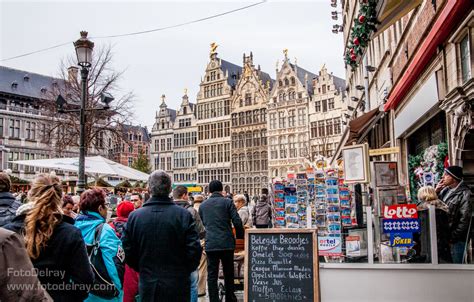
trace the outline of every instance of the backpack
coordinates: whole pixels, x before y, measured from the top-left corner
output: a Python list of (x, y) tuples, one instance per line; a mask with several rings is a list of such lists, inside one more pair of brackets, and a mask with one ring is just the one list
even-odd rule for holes
[[(88, 255), (92, 270), (94, 274), (94, 283), (92, 289), (89, 291), (96, 296), (106, 299), (110, 299), (120, 296), (120, 291), (116, 287), (113, 282), (107, 270), (107, 268), (104, 262), (101, 249), (100, 248), (100, 238), (104, 223), (102, 223), (96, 227), (94, 235), (94, 239), (92, 245), (86, 245)], [(120, 263), (114, 259), (121, 282), (123, 283), (124, 267), (123, 261), (120, 261)]]
[(269, 217), (270, 206), (267, 204), (261, 205), (263, 204), (257, 204), (254, 208), (254, 217), (255, 225), (268, 225), (270, 222), (270, 215)]

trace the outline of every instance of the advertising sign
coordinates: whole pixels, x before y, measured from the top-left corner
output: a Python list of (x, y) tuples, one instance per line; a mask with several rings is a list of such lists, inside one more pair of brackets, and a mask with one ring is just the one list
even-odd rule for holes
[(413, 233), (406, 233), (400, 232), (402, 233), (391, 233), (390, 236), (390, 245), (394, 247), (410, 247), (414, 245), (413, 240)]
[(397, 205), (392, 205), (386, 206), (384, 207), (383, 216), (386, 219), (409, 219), (418, 218), (418, 214), (416, 205), (414, 204), (399, 204)]
[(339, 236), (329, 237), (331, 236), (320, 236), (322, 237), (318, 237), (318, 247), (319, 255), (322, 256), (342, 256), (342, 244), (341, 237)]
[(410, 219), (395, 219), (397, 220), (389, 219), (384, 219), (383, 222), (383, 232), (386, 233), (412, 232), (419, 232), (420, 230), (420, 224), (418, 219), (408, 218)]

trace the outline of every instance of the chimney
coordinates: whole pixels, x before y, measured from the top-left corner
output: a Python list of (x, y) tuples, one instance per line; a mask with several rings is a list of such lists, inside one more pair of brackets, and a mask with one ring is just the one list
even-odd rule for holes
[(70, 66), (67, 70), (68, 70), (68, 80), (70, 83), (77, 82), (78, 76), (78, 71), (79, 71), (78, 67), (74, 66)]

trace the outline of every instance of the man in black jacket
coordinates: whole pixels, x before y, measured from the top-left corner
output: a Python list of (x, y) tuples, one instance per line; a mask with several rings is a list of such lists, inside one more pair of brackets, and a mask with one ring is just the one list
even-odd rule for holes
[(440, 199), (449, 206), (450, 224), (450, 237), (452, 258), (454, 263), (462, 263), (465, 254), (469, 232), (472, 227), (471, 223), (472, 215), (472, 206), (470, 200), (471, 192), (469, 188), (463, 181), (463, 172), (461, 167), (457, 166), (451, 166), (446, 168), (442, 179), (437, 186), (436, 189)]
[(3, 172), (0, 172), (0, 227), (1, 227), (11, 222), (16, 215), (16, 211), (21, 204), (20, 202), (16, 201), (14, 196), (10, 193), (11, 185), (11, 181), (9, 175)]
[(202, 250), (192, 216), (187, 210), (176, 205), (169, 197), (171, 190), (171, 178), (162, 170), (151, 173), (148, 183), (151, 198), (140, 208), (130, 214), (123, 236), (123, 247), (125, 252), (126, 262), (130, 267), (139, 272), (139, 290), (141, 301), (165, 301), (186, 302), (190, 300), (190, 273), (196, 270), (200, 260)]
[(230, 302), (237, 301), (234, 291), (234, 272), (233, 257), (235, 246), (235, 239), (233, 235), (231, 221), (235, 229), (237, 239), (243, 239), (244, 231), (240, 217), (232, 200), (223, 197), (223, 187), (221, 182), (217, 180), (212, 180), (209, 185), (209, 189), (211, 196), (200, 206), (199, 211), (202, 221), (206, 230), (206, 239), (205, 248), (208, 259), (208, 286), (210, 302), (215, 302), (219, 301), (217, 284), (218, 276), (219, 262), (222, 261), (224, 276), (226, 301)]

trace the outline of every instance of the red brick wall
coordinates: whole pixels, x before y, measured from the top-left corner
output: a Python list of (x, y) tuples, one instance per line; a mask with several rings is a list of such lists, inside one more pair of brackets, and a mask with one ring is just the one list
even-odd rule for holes
[[(413, 20), (411, 26), (408, 30), (406, 37), (402, 42), (403, 43), (399, 52), (395, 56), (392, 66), (392, 70), (393, 82), (396, 83), (405, 70), (406, 67), (409, 61), (422, 42), (424, 38), (428, 33), (435, 20), (435, 18), (442, 9), (447, 0), (436, 0), (436, 12), (431, 0), (425, 0), (418, 9), (417, 14)], [(405, 28), (410, 20), (406, 15), (402, 20), (403, 28)], [(408, 57), (405, 51), (406, 47), (408, 50)]]

